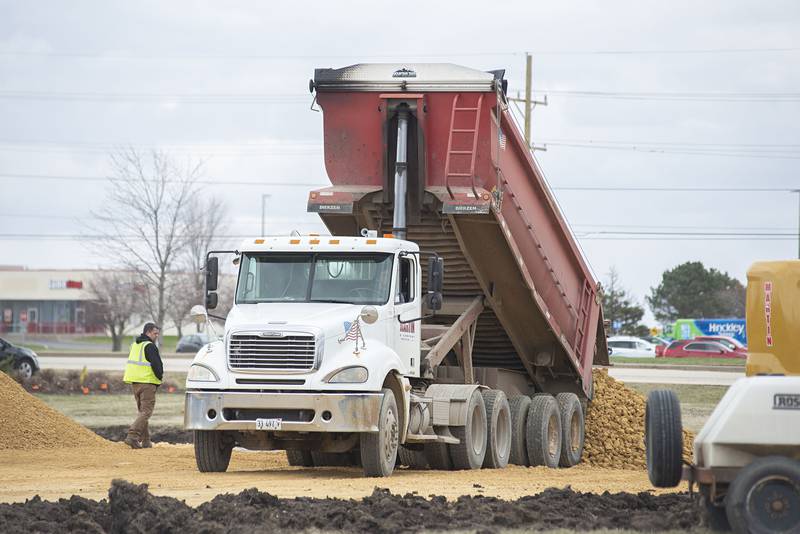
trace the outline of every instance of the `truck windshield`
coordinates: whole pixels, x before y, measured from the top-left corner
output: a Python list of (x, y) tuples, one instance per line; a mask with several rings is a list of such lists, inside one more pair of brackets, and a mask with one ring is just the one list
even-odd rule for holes
[(392, 254), (293, 253), (243, 253), (236, 295), (236, 303), (285, 302), (335, 302), (359, 304), (385, 304), (389, 298), (392, 269)]

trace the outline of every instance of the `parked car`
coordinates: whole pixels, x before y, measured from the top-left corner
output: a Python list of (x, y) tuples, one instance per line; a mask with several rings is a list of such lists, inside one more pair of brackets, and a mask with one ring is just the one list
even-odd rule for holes
[(656, 345), (638, 337), (628, 336), (611, 336), (607, 341), (611, 356), (628, 357), (656, 357)]
[(16, 346), (5, 340), (0, 338), (0, 362), (9, 357), (13, 358), (13, 368), (24, 378), (29, 378), (40, 370), (40, 365), (38, 359), (38, 355), (32, 350), (25, 347)]
[(679, 340), (671, 343), (663, 352), (663, 357), (680, 358), (690, 357), (709, 358), (746, 358), (746, 354), (733, 351), (724, 345), (716, 341), (688, 340)]
[(186, 352), (195, 353), (201, 349), (202, 347), (210, 342), (208, 335), (204, 333), (195, 333), (197, 334), (184, 335), (178, 342), (176, 348), (176, 352)]
[(743, 344), (734, 338), (729, 336), (714, 336), (710, 335), (708, 336), (696, 336), (694, 340), (701, 341), (714, 341), (719, 343), (736, 352), (738, 352), (746, 356), (747, 352), (747, 347)]

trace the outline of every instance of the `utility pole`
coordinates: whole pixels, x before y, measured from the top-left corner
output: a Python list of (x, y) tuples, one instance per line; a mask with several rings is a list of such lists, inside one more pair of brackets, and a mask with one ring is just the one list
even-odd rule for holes
[(539, 101), (533, 99), (532, 60), (531, 54), (526, 52), (526, 77), (524, 98), (519, 98), (519, 92), (517, 98), (507, 98), (511, 102), (524, 104), (524, 108), (522, 111), (524, 118), (524, 134), (526, 142), (531, 150), (539, 150), (546, 151), (546, 147), (537, 147), (533, 145), (532, 135), (531, 131), (532, 127), (532, 114), (533, 110), (536, 105), (541, 105), (548, 106), (547, 96), (545, 95), (543, 100)]
[(265, 221), (266, 207), (267, 199), (272, 196), (269, 194), (262, 194), (261, 230), (260, 236), (263, 237), (265, 236)]
[(800, 259), (800, 189), (795, 189), (790, 192), (798, 194), (798, 259)]

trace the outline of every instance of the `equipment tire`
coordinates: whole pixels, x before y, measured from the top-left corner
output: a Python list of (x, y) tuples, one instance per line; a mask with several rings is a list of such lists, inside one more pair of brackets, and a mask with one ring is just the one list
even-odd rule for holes
[(296, 449), (287, 449), (286, 452), (288, 462), (290, 466), (309, 467), (313, 467), (314, 465), (311, 452), (306, 450)]
[(487, 449), (483, 464), (483, 468), (503, 468), (508, 465), (511, 446), (511, 414), (508, 401), (504, 392), (497, 390), (482, 390), (482, 394), (487, 413), (488, 429)]
[(225, 472), (229, 465), (234, 442), (222, 431), (194, 430), (194, 450), (197, 468), (201, 472)]
[(677, 486), (681, 480), (682, 470), (682, 459), (683, 441), (680, 405), (676, 394), (669, 390), (653, 390), (648, 396), (645, 415), (645, 432), (646, 460), (649, 479), (654, 486), (664, 488)]
[(418, 470), (426, 469), (429, 466), (423, 449), (416, 450), (408, 448), (405, 446), (400, 446), (398, 453), (401, 465), (407, 466), (409, 469)]
[(767, 456), (754, 461), (742, 469), (731, 484), (725, 500), (727, 517), (734, 532), (741, 533), (763, 534), (793, 533), (800, 532), (800, 462), (783, 456)]
[(700, 498), (705, 514), (705, 522), (709, 530), (716, 532), (723, 532), (730, 531), (731, 528), (727, 518), (725, 505), (716, 505), (710, 498), (710, 486), (706, 485), (700, 485)]
[(528, 456), (526, 442), (526, 427), (531, 398), (525, 395), (519, 395), (512, 398), (509, 402), (511, 421), (511, 445), (509, 459), (511, 464), (523, 466), (529, 466), (530, 462)]
[(531, 465), (536, 466), (540, 465), (552, 468), (558, 467), (561, 450), (562, 431), (561, 426), (561, 416), (558, 403), (552, 395), (537, 395), (532, 398), (526, 425), (526, 441), (528, 457)]
[(487, 450), (488, 430), (486, 409), (481, 391), (475, 388), (467, 403), (467, 409), (466, 422), (464, 426), (451, 427), (451, 432), (453, 436), (459, 439), (459, 443), (449, 445), (450, 455), (454, 469), (458, 470), (475, 469), (480, 469), (483, 465)]
[(562, 440), (562, 444), (559, 462), (559, 467), (571, 467), (576, 465), (580, 462), (584, 446), (585, 430), (585, 419), (582, 405), (577, 395), (569, 392), (563, 392), (557, 394), (555, 398), (558, 403), (561, 418)]
[(452, 470), (453, 466), (448, 447), (445, 443), (435, 442), (437, 443), (426, 443), (423, 451), (427, 462), (431, 469), (436, 470)]
[(378, 422), (379, 432), (363, 432), (360, 436), (360, 448), (361, 460), (365, 477), (385, 477), (391, 475), (395, 466), (397, 457), (397, 451), (399, 447), (399, 420), (396, 400), (391, 389), (385, 388), (382, 390), (383, 396)]

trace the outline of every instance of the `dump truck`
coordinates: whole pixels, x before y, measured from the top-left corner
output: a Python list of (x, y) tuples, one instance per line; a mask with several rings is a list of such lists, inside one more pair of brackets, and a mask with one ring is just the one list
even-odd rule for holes
[[(608, 364), (599, 287), (508, 108), (504, 71), (485, 72), (450, 64), (361, 64), (339, 69), (317, 69), (309, 86), (323, 119), (325, 167), (332, 186), (309, 192), (307, 210), (318, 214), (331, 234), (245, 239), (234, 253), (239, 272), (235, 302), (226, 319), (224, 336), (197, 353), (187, 377), (185, 427), (193, 431), (198, 470), (226, 471), (233, 447), (286, 450), (291, 465), (360, 464), (367, 476), (388, 476), (399, 463), (413, 468), (456, 469), (499, 468), (509, 463), (569, 467), (582, 459), (585, 410), (593, 395), (592, 364)], [(206, 306), (195, 313), (200, 318), (215, 306), (219, 252), (208, 256)]]
[(755, 262), (748, 271), (746, 318), (748, 349), (746, 375), (732, 384), (695, 438), (692, 463), (686, 466), (682, 461), (682, 427), (679, 401), (674, 391), (656, 390), (649, 394), (646, 411), (646, 439), (648, 472), (652, 483), (658, 487), (676, 487), (682, 479), (689, 482), (691, 488), (698, 487), (707, 515), (707, 523), (714, 530), (733, 530), (738, 533), (800, 533), (800, 300), (797, 295), (800, 284), (800, 260)]

